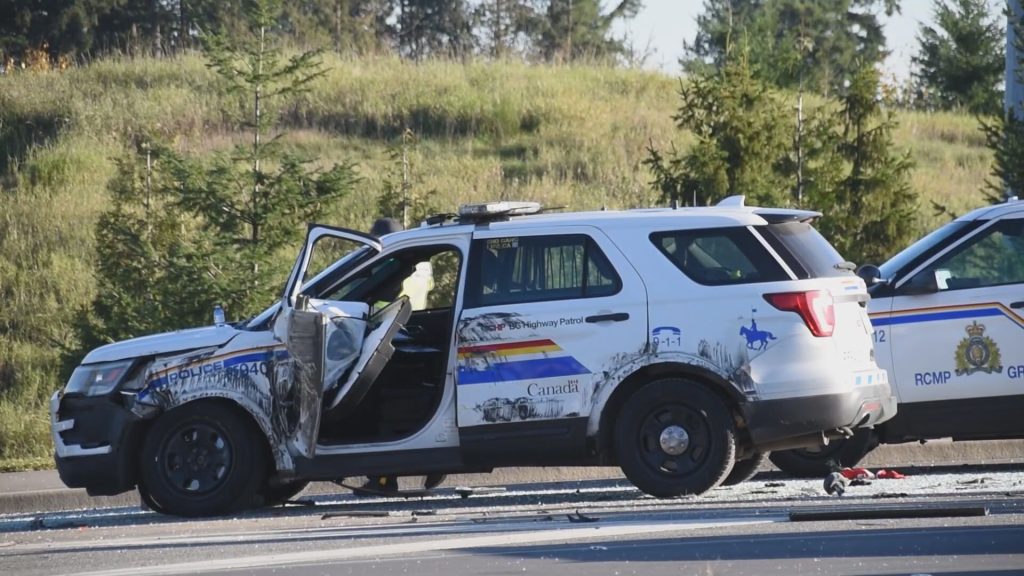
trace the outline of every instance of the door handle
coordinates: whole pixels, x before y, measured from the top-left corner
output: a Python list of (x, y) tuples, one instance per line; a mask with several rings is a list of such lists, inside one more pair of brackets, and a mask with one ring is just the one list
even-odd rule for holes
[(1018, 301), (1010, 304), (1010, 308), (1015, 309), (1019, 309), (1024, 308), (1024, 301)]
[(608, 321), (615, 322), (625, 321), (629, 319), (629, 313), (611, 313), (601, 315), (587, 316), (584, 320), (588, 323), (595, 323)]

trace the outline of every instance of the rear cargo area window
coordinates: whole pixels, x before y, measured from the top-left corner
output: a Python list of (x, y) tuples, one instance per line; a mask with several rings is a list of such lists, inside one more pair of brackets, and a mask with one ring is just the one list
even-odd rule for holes
[(842, 276), (854, 276), (853, 269), (845, 265), (845, 260), (821, 234), (807, 222), (786, 222), (757, 227), (757, 229), (777, 253), (783, 258), (799, 279)]
[(706, 285), (725, 285), (779, 281), (790, 279), (780, 264), (746, 227), (687, 230), (654, 233), (649, 237), (663, 255), (693, 281)]

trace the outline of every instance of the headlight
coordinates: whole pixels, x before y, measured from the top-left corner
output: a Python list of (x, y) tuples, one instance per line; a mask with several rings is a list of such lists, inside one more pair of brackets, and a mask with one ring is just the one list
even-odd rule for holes
[(84, 365), (75, 369), (65, 389), (66, 394), (76, 393), (88, 396), (98, 396), (108, 394), (118, 385), (127, 373), (132, 364), (132, 359), (114, 362)]

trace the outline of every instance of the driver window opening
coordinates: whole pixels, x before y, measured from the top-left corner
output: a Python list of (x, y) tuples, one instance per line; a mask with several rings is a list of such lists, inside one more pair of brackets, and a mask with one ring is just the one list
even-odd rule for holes
[[(366, 341), (360, 357), (391, 354), (380, 366), (353, 366), (352, 370), (368, 370), (370, 379), (361, 382), (354, 372), (344, 373), (338, 382), (325, 383), (324, 408), (319, 441), (325, 444), (392, 441), (411, 435), (427, 424), (440, 402), (444, 387), (447, 360), (454, 320), (453, 313), (462, 262), (461, 253), (454, 247), (445, 245), (413, 248), (392, 253), (379, 259), (322, 294), (324, 300), (365, 302), (371, 310), (366, 330), (368, 335), (378, 328), (375, 338), (380, 338), (381, 317), (391, 315), (399, 301), (407, 301), (411, 311), (406, 321), (400, 323), (387, 341)], [(344, 396), (337, 396), (347, 381), (352, 381)]]
[(940, 258), (916, 275), (908, 284), (911, 290), (920, 286), (931, 286), (931, 291), (956, 290), (1024, 283), (1024, 219), (1007, 219), (996, 223)]

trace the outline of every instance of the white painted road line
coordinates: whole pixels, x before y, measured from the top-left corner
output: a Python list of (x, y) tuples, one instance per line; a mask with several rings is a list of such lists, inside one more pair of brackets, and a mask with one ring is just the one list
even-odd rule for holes
[[(553, 527), (537, 530), (524, 530), (493, 535), (458, 537), (449, 536), (442, 539), (419, 540), (413, 542), (354, 547), (338, 549), (295, 552), (188, 562), (147, 567), (135, 567), (75, 574), (79, 576), (158, 576), (186, 573), (204, 573), (228, 570), (265, 568), (270, 567), (315, 564), (356, 559), (444, 551), (543, 543), (645, 535), (690, 530), (772, 523), (779, 520), (760, 517), (755, 519), (741, 519), (715, 522), (697, 521), (643, 522), (625, 522), (577, 528), (561, 528)], [(497, 526), (489, 526), (492, 531)]]

